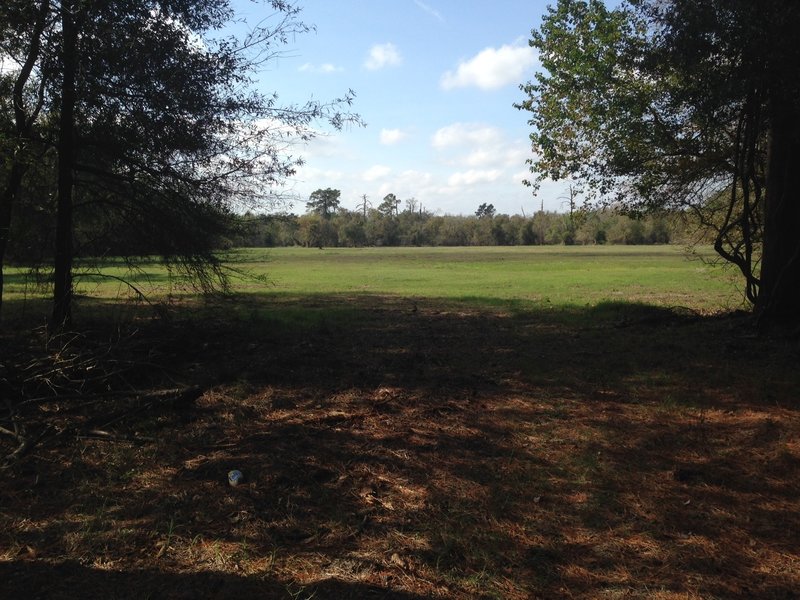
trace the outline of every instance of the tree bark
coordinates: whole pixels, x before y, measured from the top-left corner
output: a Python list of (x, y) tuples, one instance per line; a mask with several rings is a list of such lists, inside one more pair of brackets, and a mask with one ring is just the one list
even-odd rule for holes
[(761, 276), (761, 286), (756, 310), (760, 322), (765, 325), (796, 324), (800, 321), (800, 108), (796, 99), (788, 94), (780, 94), (772, 98), (772, 125), (769, 150), (764, 223), (764, 237)]
[(53, 309), (51, 327), (58, 328), (70, 326), (72, 318), (71, 307), (73, 291), (72, 271), (73, 255), (72, 237), (73, 233), (73, 206), (72, 197), (74, 182), (73, 170), (75, 161), (75, 136), (74, 113), (76, 98), (77, 34), (71, 2), (63, 2), (61, 9), (63, 44), (63, 73), (59, 122), (56, 239), (54, 267), (54, 286)]

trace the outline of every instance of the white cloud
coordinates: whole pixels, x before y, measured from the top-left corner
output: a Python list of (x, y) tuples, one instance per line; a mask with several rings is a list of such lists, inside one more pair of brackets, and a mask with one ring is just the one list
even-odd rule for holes
[(402, 62), (402, 57), (394, 44), (390, 43), (374, 45), (370, 50), (364, 65), (368, 70), (379, 70), (388, 67), (399, 66)]
[(391, 172), (391, 168), (383, 165), (374, 165), (362, 173), (362, 179), (367, 182), (371, 182), (385, 177)]
[(406, 170), (401, 173), (399, 180), (410, 185), (421, 184), (426, 185), (430, 183), (433, 178), (431, 173), (414, 170)]
[(496, 89), (511, 84), (519, 84), (525, 78), (525, 74), (537, 64), (537, 55), (533, 48), (526, 46), (503, 45), (499, 48), (487, 48), (482, 51), (472, 58), (459, 64), (455, 72), (448, 71), (442, 76), (440, 84), (443, 89), (448, 90), (460, 87), (468, 87), (473, 86), (485, 90)]
[(514, 184), (521, 184), (524, 180), (530, 181), (534, 181), (536, 178), (536, 176), (526, 169), (527, 170), (518, 171), (514, 173), (510, 178), (510, 182)]
[[(348, 134), (339, 132), (313, 140), (301, 154), (308, 160), (293, 180), (293, 189), (289, 190), (298, 197), (294, 210), (303, 213), (308, 196), (316, 189), (330, 187), (341, 190), (342, 206), (350, 210), (356, 210), (364, 194), (375, 207), (390, 192), (404, 201), (413, 197), (434, 214), (472, 214), (482, 202), (492, 202), (499, 213), (519, 213), (522, 206), (528, 215), (539, 209), (541, 200), (531, 196), (531, 190), (520, 183), (528, 175), (524, 160), (530, 156), (530, 143), (523, 132), (510, 133), (490, 122), (461, 122), (447, 124), (427, 137), (428, 148), (419, 148), (408, 157), (401, 150), (409, 150), (412, 129), (394, 128), (390, 121), (385, 129), (390, 132), (398, 130), (410, 136), (396, 147), (377, 145), (380, 135), (364, 133), (363, 139), (373, 138), (374, 150), (369, 154)], [(563, 209), (558, 198), (564, 191), (543, 185), (542, 192), (546, 209)], [(391, 148), (392, 162), (380, 157), (380, 148)]]
[(480, 124), (458, 123), (441, 128), (434, 133), (431, 142), (434, 148), (440, 150), (451, 147), (463, 147), (466, 145), (475, 145), (486, 146), (490, 144), (497, 144), (502, 141), (503, 135), (502, 131), (498, 128)]
[(481, 169), (485, 171), (491, 169), (519, 169), (530, 155), (530, 145), (526, 139), (510, 139), (502, 129), (493, 126), (477, 123), (454, 123), (436, 131), (431, 138), (431, 146), (439, 152), (440, 160), (446, 164), (462, 169)]
[(311, 63), (305, 63), (297, 69), (301, 72), (306, 72), (318, 74), (330, 74), (343, 71), (343, 67), (338, 67), (330, 63), (326, 63), (319, 65), (315, 65)]
[(345, 173), (339, 170), (318, 168), (309, 166), (305, 164), (298, 169), (294, 177), (295, 180), (304, 181), (320, 181), (337, 182), (345, 179)]
[(498, 158), (496, 154), (492, 151), (487, 149), (476, 149), (467, 155), (463, 162), (468, 166), (473, 167), (477, 167), (484, 166), (490, 163), (496, 162)]
[(527, 202), (530, 192), (522, 186), (519, 174), (530, 151), (530, 143), (524, 138), (510, 138), (503, 129), (488, 124), (476, 123), (454, 123), (437, 130), (431, 137), (430, 142), (433, 149), (437, 151), (440, 164), (450, 166), (450, 172), (438, 179), (439, 185), (435, 191), (435, 196), (454, 198), (452, 207), (463, 206), (473, 201), (476, 206), (490, 196), (498, 210), (519, 211), (518, 202)]
[(436, 178), (429, 172), (414, 170), (406, 170), (383, 181), (378, 189), (378, 198), (382, 198), (389, 193), (393, 193), (399, 198), (403, 200), (413, 197), (424, 203), (428, 201), (434, 196), (438, 189), (434, 185)]
[(445, 21), (441, 14), (435, 9), (420, 0), (414, 0), (414, 2), (420, 9), (429, 14), (439, 21), (444, 23)]
[(472, 169), (467, 171), (452, 174), (448, 179), (448, 185), (454, 187), (465, 185), (473, 185), (479, 183), (488, 183), (496, 181), (502, 176), (503, 172), (499, 169), (485, 170), (476, 170)]
[(493, 166), (501, 168), (508, 168), (515, 169), (524, 164), (526, 159), (530, 157), (530, 150), (529, 145), (526, 141), (518, 140), (509, 140), (501, 139), (496, 143), (474, 149), (464, 158), (463, 162), (470, 167), (482, 167)]
[(380, 143), (384, 145), (392, 145), (397, 143), (407, 137), (407, 133), (404, 132), (399, 129), (382, 129), (380, 133)]

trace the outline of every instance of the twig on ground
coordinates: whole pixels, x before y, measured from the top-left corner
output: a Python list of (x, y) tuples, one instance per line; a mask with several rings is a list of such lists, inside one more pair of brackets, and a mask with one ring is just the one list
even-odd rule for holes
[(28, 437), (21, 439), (20, 444), (12, 453), (5, 457), (5, 458), (0, 466), (0, 471), (7, 469), (24, 456), (34, 447), (38, 444), (38, 443), (52, 428), (52, 426), (48, 425), (35, 437)]
[(191, 405), (203, 394), (203, 390), (196, 386), (185, 388), (180, 388), (165, 390), (161, 390), (144, 395), (139, 399), (145, 402), (120, 413), (110, 420), (103, 423), (99, 427), (106, 427), (119, 422), (133, 415), (158, 406), (162, 407), (181, 408), (187, 407)]
[(159, 439), (149, 436), (144, 436), (133, 434), (127, 434), (115, 433), (98, 429), (92, 429), (83, 433), (79, 433), (76, 437), (78, 439), (97, 439), (107, 441), (145, 442), (155, 442)]

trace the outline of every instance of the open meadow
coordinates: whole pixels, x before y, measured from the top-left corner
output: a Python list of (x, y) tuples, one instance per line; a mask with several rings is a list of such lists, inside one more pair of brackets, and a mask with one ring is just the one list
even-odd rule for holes
[[(743, 294), (736, 287), (736, 273), (718, 266), (712, 249), (698, 247), (691, 255), (680, 246), (603, 246), (581, 247), (519, 247), (401, 248), (310, 248), (241, 249), (230, 252), (226, 262), (238, 272), (232, 275), (233, 291), (280, 303), (281, 299), (320, 296), (349, 298), (374, 296), (467, 303), (476, 306), (502, 306), (522, 309), (591, 307), (604, 302), (642, 303), (712, 313), (743, 308)], [(178, 278), (170, 281), (167, 271), (155, 263), (145, 263), (133, 271), (122, 261), (106, 260), (97, 265), (77, 267), (76, 292), (91, 299), (116, 302), (137, 297), (130, 283), (156, 303), (194, 296), (196, 292)], [(15, 269), (7, 276), (6, 299), (10, 301), (8, 310), (25, 312), (29, 304), (36, 305), (43, 296), (42, 291), (23, 269)], [(94, 301), (83, 304), (91, 315), (98, 309)]]
[[(800, 373), (797, 335), (757, 335), (730, 272), (684, 255), (681, 247), (610, 247), (282, 249), (233, 251), (228, 258), (239, 273), (229, 294), (202, 299), (154, 265), (132, 274), (114, 262), (80, 276), (75, 314), (81, 332), (46, 340), (43, 293), (15, 271), (7, 282), (0, 356), (0, 390), (6, 403), (0, 420), (3, 466), (0, 490), (0, 598), (391, 598), (402, 599), (655, 598), (660, 599), (795, 598), (800, 587)], [(129, 278), (149, 299), (138, 300), (118, 278)], [(226, 474), (236, 468), (245, 475), (242, 485), (229, 487)]]

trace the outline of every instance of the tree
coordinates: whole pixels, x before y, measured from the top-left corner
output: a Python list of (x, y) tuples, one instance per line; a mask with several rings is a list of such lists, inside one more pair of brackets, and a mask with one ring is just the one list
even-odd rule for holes
[(386, 195), (377, 210), (386, 217), (390, 217), (399, 215), (399, 206), (402, 202), (392, 193)]
[(363, 220), (366, 220), (368, 216), (368, 211), (371, 206), (371, 204), (368, 200), (367, 194), (363, 194), (361, 199), (361, 203), (356, 208), (361, 212)]
[(54, 268), (54, 285), (52, 323), (58, 327), (71, 324), (71, 307), (73, 288), (72, 274), (73, 252), (73, 200), (74, 172), (77, 156), (77, 146), (75, 120), (75, 113), (77, 101), (78, 43), (78, 24), (75, 19), (82, 19), (84, 15), (77, 3), (63, 0), (60, 10), (61, 32), (61, 75), (57, 147), (58, 159), (56, 195), (57, 203), (56, 238)]
[(416, 198), (412, 197), (405, 200), (406, 207), (404, 212), (411, 214), (415, 214), (419, 210), (421, 213), (421, 204)]
[(580, 189), (570, 182), (568, 188), (568, 192), (566, 195), (559, 197), (563, 204), (567, 204), (568, 208), (567, 230), (564, 237), (564, 245), (574, 245), (576, 240), (576, 232), (582, 226), (585, 216), (577, 207), (577, 199)]
[[(286, 153), (287, 140), (313, 138), (312, 121), (327, 120), (334, 128), (359, 118), (340, 109), (352, 100), (351, 94), (330, 103), (280, 106), (275, 95), (260, 94), (251, 86), (254, 74), (292, 34), (309, 30), (298, 18), (299, 9), (285, 0), (265, 0), (276, 16), (251, 27), (246, 37), (219, 37), (218, 32), (235, 17), (230, 0), (160, 0), (146, 3), (124, 0), (101, 3), (62, 0), (48, 4), (49, 18), (42, 37), (47, 41), (34, 69), (42, 82), (43, 114), (57, 123), (51, 137), (58, 156), (56, 238), (54, 253), (54, 324), (70, 321), (72, 256), (82, 247), (75, 224), (103, 223), (104, 231), (91, 231), (91, 245), (114, 244), (121, 238), (131, 242), (133, 253), (155, 253), (206, 289), (225, 284), (224, 274), (214, 252), (219, 234), (229, 225), (232, 208), (273, 203), (277, 186), (303, 161)], [(18, 18), (26, 3), (13, 1), (9, 13)]]
[(516, 106), (531, 113), (533, 157), (529, 162), (537, 180), (571, 178), (583, 184), (590, 199), (620, 206), (633, 213), (664, 207), (692, 211), (714, 232), (716, 252), (739, 268), (745, 280), (746, 293), (762, 320), (797, 319), (800, 299), (800, 169), (792, 168), (800, 157), (800, 72), (796, 68), (800, 53), (793, 36), (800, 27), (800, 4), (787, 0), (768, 0), (757, 4), (746, 0), (632, 0), (610, 11), (600, 0), (561, 0), (547, 14), (540, 29), (532, 34), (531, 45), (538, 48), (544, 71), (522, 88), (527, 97)]
[(34, 94), (29, 93), (28, 85), (42, 54), (43, 35), (50, 19), (50, 0), (43, 0), (39, 3), (4, 3), (0, 10), (0, 49), (10, 59), (16, 59), (19, 69), (8, 74), (2, 74), (2, 110), (1, 114), (3, 130), (13, 132), (4, 141), (4, 147), (0, 151), (0, 164), (7, 173), (0, 195), (0, 310), (2, 307), (4, 275), (3, 270), (11, 229), (12, 213), (21, 191), (23, 180), (32, 160), (33, 133), (34, 125), (44, 104), (44, 89), (45, 79), (40, 79)]
[(367, 239), (364, 226), (365, 222), (365, 218), (359, 210), (354, 212), (343, 209), (335, 216), (335, 226), (338, 232), (337, 239), (339, 245), (349, 247), (361, 247), (366, 245)]
[(320, 249), (327, 246), (337, 247), (339, 240), (339, 235), (336, 227), (330, 218), (326, 218), (314, 211), (300, 217), (299, 222), (299, 237), (304, 246), (309, 247), (317, 247)]
[(496, 211), (495, 207), (491, 204), (482, 203), (475, 212), (475, 216), (480, 219), (485, 218), (492, 219), (494, 216)]
[(339, 190), (327, 188), (317, 190), (312, 192), (306, 205), (307, 210), (311, 212), (315, 212), (325, 219), (329, 219), (336, 211), (341, 203), (339, 199), (341, 192)]

